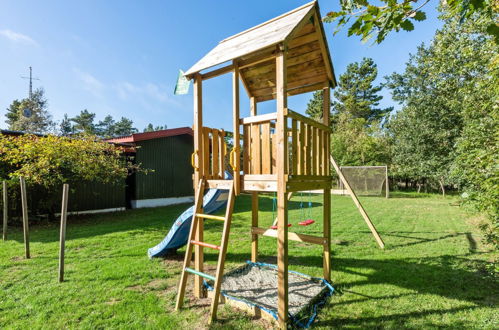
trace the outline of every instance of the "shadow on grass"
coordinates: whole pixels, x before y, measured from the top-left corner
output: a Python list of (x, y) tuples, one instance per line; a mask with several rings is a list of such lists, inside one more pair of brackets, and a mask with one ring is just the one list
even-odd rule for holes
[[(392, 244), (387, 246), (387, 250), (392, 249), (399, 247), (404, 247), (443, 240), (448, 238), (452, 238), (460, 236), (465, 236), (468, 242), (469, 246), (469, 251), (473, 253), (476, 252), (477, 247), (477, 243), (473, 236), (471, 232), (463, 232), (447, 233), (439, 237), (431, 238), (422, 237), (410, 235), (400, 235), (406, 233), (417, 234), (417, 232), (401, 232), (395, 231), (393, 232), (381, 232), (380, 235), (384, 236), (388, 236), (411, 239), (416, 241), (399, 244)], [(435, 232), (419, 232), (426, 234), (435, 234)], [(362, 232), (368, 233), (366, 230)]]

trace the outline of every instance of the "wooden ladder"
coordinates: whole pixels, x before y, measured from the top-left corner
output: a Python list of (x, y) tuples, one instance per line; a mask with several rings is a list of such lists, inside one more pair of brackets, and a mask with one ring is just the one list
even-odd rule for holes
[[(178, 292), (176, 304), (176, 311), (182, 307), (186, 288), (187, 278), (189, 273), (204, 278), (214, 281), (214, 293), (211, 308), (210, 322), (216, 319), (217, 310), (220, 299), (221, 284), (223, 275), (225, 260), (227, 249), (235, 197), (234, 186), (234, 181), (230, 182), (229, 194), (225, 216), (217, 216), (201, 213), (201, 209), (203, 202), (203, 196), (206, 180), (201, 178), (197, 191), (195, 201), (194, 213), (191, 225), (185, 257)], [(215, 277), (205, 273), (197, 271), (189, 267), (191, 262), (194, 245), (215, 249), (219, 251), (219, 257)], [(195, 240), (196, 231), (198, 224), (204, 219), (218, 220), (224, 222), (221, 242), (221, 246)]]

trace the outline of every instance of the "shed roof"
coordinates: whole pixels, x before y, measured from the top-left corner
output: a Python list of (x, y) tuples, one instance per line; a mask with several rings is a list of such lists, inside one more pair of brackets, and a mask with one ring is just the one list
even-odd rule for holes
[(190, 78), (196, 73), (214, 66), (233, 60), (237, 61), (241, 71), (241, 79), (249, 95), (256, 97), (257, 101), (269, 100), (275, 97), (275, 61), (271, 61), (277, 52), (277, 45), (287, 41), (288, 94), (292, 95), (306, 92), (322, 88), (327, 81), (334, 87), (336, 83), (334, 75), (334, 71), (323, 28), (317, 1), (313, 1), (268, 21), (223, 40), (184, 74)]
[(161, 138), (182, 135), (186, 134), (193, 136), (193, 130), (189, 127), (181, 127), (179, 128), (162, 130), (150, 132), (138, 133), (133, 134), (126, 136), (117, 137), (105, 140), (107, 141), (115, 143), (130, 143)]

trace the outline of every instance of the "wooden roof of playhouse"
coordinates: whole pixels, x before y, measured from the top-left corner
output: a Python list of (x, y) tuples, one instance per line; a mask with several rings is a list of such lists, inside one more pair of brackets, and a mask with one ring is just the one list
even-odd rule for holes
[[(321, 89), (329, 85), (335, 87), (336, 81), (317, 1), (313, 1), (275, 18), (223, 40), (184, 74), (190, 79), (201, 71), (233, 60), (239, 66), (241, 79), (249, 95), (255, 97), (256, 101), (265, 101), (275, 98), (276, 74), (275, 56), (278, 51), (277, 46), (283, 42), (287, 43), (287, 85), (288, 95), (294, 95)], [(233, 63), (213, 71), (203, 74), (203, 78), (208, 78), (229, 72), (233, 70)]]

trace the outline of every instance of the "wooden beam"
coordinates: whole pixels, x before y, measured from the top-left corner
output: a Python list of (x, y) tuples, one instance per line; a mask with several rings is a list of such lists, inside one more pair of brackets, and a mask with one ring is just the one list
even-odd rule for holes
[(7, 240), (7, 236), (8, 212), (8, 198), (7, 181), (4, 180), (2, 183), (3, 191), (3, 233), (2, 235), (3, 241)]
[(60, 240), (59, 263), (59, 275), (58, 279), (60, 283), (64, 281), (64, 271), (65, 249), (66, 229), (67, 215), (68, 205), (69, 185), (64, 183), (63, 188), (61, 208), (61, 212), (60, 235)]
[(22, 206), (23, 229), (23, 233), (25, 246), (25, 255), (26, 259), (30, 259), (29, 233), (29, 227), (27, 199), (27, 196), (26, 185), (24, 177), (20, 177), (21, 202)]
[(319, 42), (323, 55), (325, 64), (327, 68), (329, 78), (332, 84), (333, 89), (337, 84), (336, 79), (334, 74), (334, 70), (325, 35), (324, 28), (322, 24), (322, 21), (320, 17), (320, 12), (317, 4), (315, 7), (314, 23), (316, 26), (316, 32), (318, 35)]
[[(288, 239), (294, 241), (302, 242), (319, 245), (325, 245), (326, 241), (325, 238), (321, 237), (304, 234), (297, 233), (288, 231)], [(268, 237), (272, 237), (277, 238), (278, 236), (278, 231), (273, 229), (269, 229), (261, 228), (253, 226), (251, 229), (252, 234), (256, 235), (260, 235)]]
[[(194, 105), (194, 148), (196, 155), (196, 163), (197, 167), (194, 173), (194, 178), (195, 196), (203, 193), (196, 191), (205, 186), (200, 184), (201, 180), (205, 174), (204, 172), (203, 133), (202, 129), (203, 125), (202, 102), (202, 76), (199, 74), (195, 74), (193, 87)], [(203, 272), (203, 264), (204, 260), (203, 249), (201, 246), (195, 246), (195, 267), (196, 271)], [(199, 276), (195, 276), (194, 281), (194, 293), (197, 298), (202, 298), (204, 293), (202, 280)], [(195, 233), (195, 240), (199, 241), (203, 241), (203, 222), (199, 221), (198, 225), (194, 227)], [(202, 202), (200, 208), (202, 214)]]
[(201, 75), (201, 79), (203, 80), (207, 80), (233, 71), (234, 68), (232, 64), (225, 66), (203, 74)]
[(233, 64), (234, 68), (233, 77), (233, 130), (234, 152), (235, 155), (234, 160), (235, 169), (234, 170), (234, 189), (236, 196), (240, 194), (241, 189), (240, 188), (241, 183), (240, 180), (240, 96), (239, 87), (240, 73), (238, 63), (234, 61)]
[(381, 248), (384, 248), (384, 243), (383, 241), (369, 217), (367, 213), (363, 207), (349, 183), (343, 174), (341, 170), (332, 156), (330, 156), (330, 161), (341, 180), (344, 186), (352, 198), (355, 204), (365, 221), (376, 240), (378, 244)]
[[(323, 234), (325, 241), (323, 252), (323, 276), (326, 281), (331, 282), (331, 198), (330, 187), (323, 190)], [(330, 127), (329, 123), (330, 105), (330, 88), (328, 83), (328, 87), (323, 89), (323, 115), (322, 117), (324, 125), (329, 128)], [(324, 134), (324, 139), (323, 152), (325, 156), (323, 160), (324, 161), (323, 165), (325, 168), (325, 174), (329, 176), (328, 166), (329, 152), (330, 149), (329, 142), (330, 129), (328, 129), (326, 134)]]
[[(240, 123), (244, 125), (247, 124), (259, 123), (276, 120), (277, 118), (277, 112), (273, 112), (275, 113), (261, 114), (263, 115), (257, 115), (240, 119)], [(253, 96), (253, 99), (255, 99), (255, 103), (256, 105), (256, 100)]]
[(284, 42), (280, 47), (276, 60), (276, 103), (278, 116), (276, 129), (277, 145), (277, 203), (278, 225), (278, 254), (277, 258), (278, 274), (278, 318), (279, 326), (284, 329), (287, 328), (288, 318), (288, 220), (288, 203), (286, 193), (286, 175), (288, 152), (288, 141), (286, 117), (287, 101), (287, 71), (286, 56), (287, 46)]
[[(257, 192), (252, 192), (251, 196), (252, 200), (252, 227), (258, 227), (258, 223), (259, 221), (258, 217), (259, 205), (259, 197)], [(251, 238), (251, 262), (257, 262), (258, 256), (258, 235), (252, 233)], [(250, 115), (253, 117), (257, 116), (257, 103), (255, 98), (251, 96), (250, 101)]]

